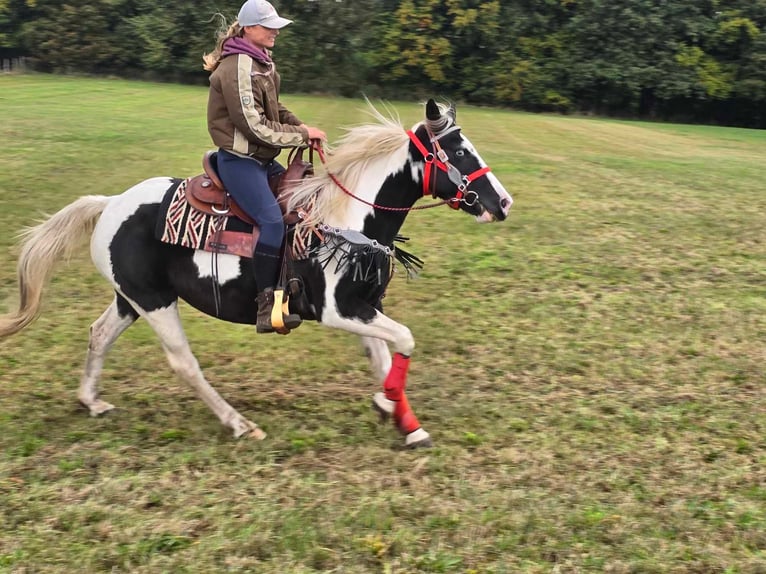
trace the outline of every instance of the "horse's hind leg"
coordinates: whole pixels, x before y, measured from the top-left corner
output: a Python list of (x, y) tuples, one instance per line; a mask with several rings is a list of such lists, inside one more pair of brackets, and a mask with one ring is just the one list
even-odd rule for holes
[(87, 408), (92, 416), (99, 416), (113, 409), (113, 405), (99, 399), (98, 382), (106, 355), (114, 342), (139, 316), (135, 311), (121, 295), (117, 294), (115, 299), (101, 316), (91, 325), (89, 343), (84, 372), (82, 376), (78, 393), (78, 399)]
[(266, 435), (258, 426), (242, 416), (227, 402), (220, 395), (208, 382), (205, 378), (196, 359), (192, 353), (181, 324), (177, 303), (173, 301), (172, 305), (148, 312), (141, 312), (141, 316), (146, 319), (158, 336), (165, 351), (171, 367), (176, 374), (193, 388), (196, 393), (214, 413), (224, 425), (233, 430), (235, 438), (247, 435), (257, 439), (263, 439)]

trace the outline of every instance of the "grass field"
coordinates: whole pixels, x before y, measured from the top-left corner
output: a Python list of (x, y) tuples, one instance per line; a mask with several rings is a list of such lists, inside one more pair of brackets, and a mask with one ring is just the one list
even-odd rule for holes
[[(430, 451), (404, 451), (393, 427), (379, 425), (369, 403), (376, 388), (356, 338), (309, 324), (287, 338), (255, 336), (253, 328), (217, 322), (184, 305), (182, 312), (189, 339), (209, 380), (234, 406), (269, 432), (267, 441), (234, 440), (190, 390), (175, 380), (151, 331), (140, 321), (119, 339), (103, 371), (103, 397), (120, 409), (102, 419), (90, 419), (74, 397), (87, 347), (88, 328), (112, 299), (110, 290), (91, 265), (86, 248), (58, 273), (49, 288), (41, 318), (21, 334), (0, 342), (0, 572), (489, 573), (765, 573), (766, 560), (766, 131), (535, 115), (465, 107), (458, 110), (459, 123), (516, 200), (508, 222), (484, 227), (446, 208), (411, 214), (403, 230), (427, 265), (419, 280), (394, 279), (386, 301), (388, 314), (410, 326), (417, 342), (409, 382), (410, 402), (436, 444)], [(142, 179), (158, 175), (189, 176), (199, 172), (199, 157), (210, 145), (204, 122), (205, 88), (118, 81), (24, 75), (0, 77), (0, 311), (16, 305), (15, 233), (84, 194), (116, 194)], [(289, 95), (283, 99), (299, 116), (339, 137), (342, 126), (364, 121), (363, 102)], [(418, 104), (394, 103), (407, 128), (422, 116)]]

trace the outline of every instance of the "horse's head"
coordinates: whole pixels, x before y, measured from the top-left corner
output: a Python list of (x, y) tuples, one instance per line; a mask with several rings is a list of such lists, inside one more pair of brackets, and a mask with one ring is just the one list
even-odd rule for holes
[(478, 222), (502, 221), (506, 218), (513, 202), (512, 198), (456, 123), (456, 115), (454, 106), (441, 106), (431, 99), (426, 104), (426, 119), (411, 132), (410, 138), (425, 160), (424, 171), (424, 192), (446, 200), (451, 200), (451, 206), (475, 216)]

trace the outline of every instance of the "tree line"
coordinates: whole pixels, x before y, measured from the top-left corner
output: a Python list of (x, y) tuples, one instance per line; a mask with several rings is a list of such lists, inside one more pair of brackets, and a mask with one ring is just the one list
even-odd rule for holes
[[(296, 21), (282, 32), (275, 52), (285, 91), (411, 99), (436, 95), (467, 102), (537, 111), (557, 111), (766, 127), (766, 0), (432, 0), (273, 0), (281, 14)], [(0, 0), (0, 49), (22, 52), (36, 70), (63, 73), (106, 74), (204, 84), (208, 75), (201, 70), (202, 54), (212, 49), (221, 14), (232, 21), (242, 0), (162, 0)]]

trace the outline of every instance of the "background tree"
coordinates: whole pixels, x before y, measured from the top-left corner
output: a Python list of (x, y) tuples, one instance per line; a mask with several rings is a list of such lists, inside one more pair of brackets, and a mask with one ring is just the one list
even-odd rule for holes
[(22, 36), (21, 31), (23, 22), (35, 19), (37, 15), (36, 4), (33, 0), (0, 0), (0, 48), (17, 51), (22, 49)]
[(41, 70), (57, 72), (85, 72), (94, 73), (110, 71), (114, 68), (113, 64), (123, 47), (113, 41), (112, 35), (119, 20), (119, 14), (112, 10), (112, 4), (107, 0), (47, 0), (38, 4), (39, 16), (31, 21), (25, 22), (22, 27), (22, 45), (32, 56), (36, 66)]
[[(766, 127), (766, 0), (481, 0), (273, 0), (279, 11), (297, 22), (282, 31), (276, 53), (285, 91), (412, 98), (435, 95), (482, 104), (507, 105), (529, 110), (576, 111)], [(0, 0), (0, 49), (26, 52), (36, 69), (55, 72), (102, 73), (176, 81), (205, 83), (208, 76), (201, 69), (201, 55), (213, 48), (222, 13), (230, 23), (235, 17), (242, 0), (202, 0), (192, 6), (179, 0)]]
[(291, 0), (283, 0), (278, 4), (280, 11), (294, 20), (295, 24), (284, 29), (279, 39), (276, 55), (283, 81), (283, 89), (293, 91), (313, 91), (338, 94), (346, 96), (357, 96), (362, 92), (374, 92), (370, 58), (373, 53), (373, 43), (379, 28), (379, 19), (382, 15), (380, 2), (376, 0), (355, 0), (351, 2)]
[(566, 57), (571, 45), (567, 24), (575, 13), (576, 3), (570, 0), (547, 0), (540, 2), (533, 0), (522, 0), (505, 5), (502, 14), (502, 32), (496, 57), (490, 59), (492, 63), (489, 69), (493, 80), (492, 101), (513, 105), (534, 111), (547, 110), (568, 111), (575, 105), (571, 98), (571, 88)]
[(383, 19), (381, 39), (378, 53), (373, 59), (373, 63), (382, 80), (392, 85), (412, 86), (416, 93), (439, 91), (447, 86), (453, 70), (453, 49), (448, 36), (449, 19), (445, 2), (438, 0), (403, 0), (391, 17)]
[(223, 25), (217, 16), (218, 8), (212, 0), (205, 0), (195, 3), (194, 9), (190, 11), (188, 2), (180, 0), (165, 0), (160, 3), (150, 0), (117, 0), (123, 2), (123, 16), (116, 32), (119, 44), (129, 48), (124, 55), (126, 64), (137, 74), (148, 72), (150, 76), (167, 79), (204, 82), (208, 75), (202, 71), (202, 55), (214, 47), (216, 39), (216, 28)]

